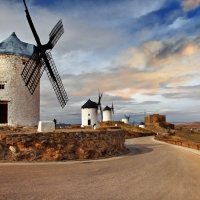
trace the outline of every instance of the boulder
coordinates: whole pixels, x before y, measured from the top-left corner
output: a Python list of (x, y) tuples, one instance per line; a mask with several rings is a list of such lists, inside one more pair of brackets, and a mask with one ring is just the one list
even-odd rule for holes
[(52, 121), (39, 121), (38, 128), (38, 130), (36, 131), (41, 132), (54, 132), (55, 128), (55, 123)]
[(17, 151), (16, 147), (12, 146), (10, 146), (9, 149), (12, 153), (16, 153)]

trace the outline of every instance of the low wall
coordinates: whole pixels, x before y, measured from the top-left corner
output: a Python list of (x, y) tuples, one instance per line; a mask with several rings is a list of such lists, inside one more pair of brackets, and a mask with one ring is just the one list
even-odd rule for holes
[(194, 149), (199, 150), (200, 150), (200, 144), (194, 143), (193, 142), (179, 141), (172, 140), (160, 137), (155, 137), (156, 141), (157, 140), (171, 144), (172, 144), (185, 147)]
[(79, 132), (71, 132), (49, 133), (20, 134), (0, 134), (0, 160), (2, 161), (6, 160), (11, 161), (43, 161), (66, 160), (87, 159), (104, 157), (122, 154), (128, 152), (128, 150), (123, 143), (125, 142), (123, 130), (104, 130), (100, 131), (96, 130), (88, 131), (81, 131)]

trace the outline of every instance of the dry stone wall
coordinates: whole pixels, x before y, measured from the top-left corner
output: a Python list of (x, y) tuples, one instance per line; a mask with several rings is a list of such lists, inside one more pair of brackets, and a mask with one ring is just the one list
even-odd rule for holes
[(92, 131), (69, 132), (51, 133), (17, 134), (0, 134), (0, 160), (3, 161), (50, 161), (69, 160), (84, 159), (88, 159), (104, 157), (122, 154), (128, 152), (128, 150), (123, 143), (125, 142), (123, 130), (107, 130), (97, 131)]
[(158, 136), (154, 138), (157, 140), (171, 144), (177, 145), (180, 146), (194, 149), (199, 150), (200, 150), (200, 144), (198, 143), (183, 141), (176, 139), (178, 140), (173, 140), (162, 136)]

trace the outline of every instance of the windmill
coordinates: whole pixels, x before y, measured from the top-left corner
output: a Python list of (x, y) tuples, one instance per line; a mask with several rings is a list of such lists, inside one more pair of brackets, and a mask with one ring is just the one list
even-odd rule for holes
[(128, 124), (129, 122), (129, 121), (131, 114), (128, 116), (124, 115), (124, 118), (128, 120)]
[(99, 95), (98, 100), (98, 105), (97, 103), (98, 107), (99, 111), (100, 109), (101, 119), (103, 122), (103, 114), (101, 104), (101, 100), (103, 95), (103, 91), (101, 94), (98, 88)]
[(37, 46), (34, 52), (30, 58), (27, 62), (23, 70), (21, 75), (25, 83), (31, 94), (33, 94), (37, 86), (44, 71), (45, 70), (51, 83), (61, 106), (63, 108), (69, 100), (65, 90), (53, 59), (51, 53), (51, 51), (61, 36), (64, 32), (62, 21), (60, 19), (59, 21), (52, 30), (49, 35), (49, 40), (47, 44), (42, 45), (31, 18), (26, 4), (25, 0), (23, 0), (25, 8), (26, 16), (32, 32), (36, 41), (37, 45)]
[(104, 108), (102, 112), (103, 112), (103, 121), (113, 121), (112, 118), (112, 113), (114, 116), (114, 109), (113, 102), (111, 107), (107, 106)]

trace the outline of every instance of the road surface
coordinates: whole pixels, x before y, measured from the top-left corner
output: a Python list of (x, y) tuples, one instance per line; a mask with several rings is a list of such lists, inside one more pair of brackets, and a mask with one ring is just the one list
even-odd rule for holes
[(79, 162), (75, 161), (71, 162), (49, 163), (23, 164), (18, 163), (14, 164), (4, 163), (0, 163), (0, 199), (16, 200), (47, 200), (45, 199), (54, 200), (133, 200), (191, 200), (200, 199), (200, 155), (194, 153), (175, 146), (159, 142), (153, 140), (153, 137), (145, 137), (143, 138), (131, 139), (126, 141), (127, 146), (131, 150), (130, 154), (109, 159), (96, 160), (89, 160), (85, 162)]

